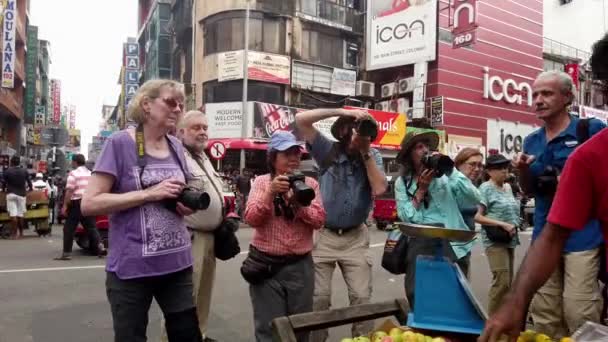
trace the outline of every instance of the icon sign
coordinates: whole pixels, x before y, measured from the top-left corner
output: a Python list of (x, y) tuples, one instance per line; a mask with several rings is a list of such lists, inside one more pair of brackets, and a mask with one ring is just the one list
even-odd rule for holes
[(215, 142), (211, 144), (209, 149), (210, 153), (210, 157), (215, 160), (220, 160), (224, 158), (226, 153), (226, 149), (225, 145), (221, 142)]

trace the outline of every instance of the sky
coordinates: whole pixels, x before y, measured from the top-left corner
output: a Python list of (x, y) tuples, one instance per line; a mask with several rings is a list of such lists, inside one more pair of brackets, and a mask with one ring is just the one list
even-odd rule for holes
[(50, 76), (62, 81), (61, 98), (62, 105), (68, 103), (75, 105), (77, 113), (76, 128), (81, 129), (81, 152), (86, 155), (91, 137), (98, 133), (101, 120), (102, 104), (116, 105), (121, 90), (117, 84), (122, 62), (122, 45), (128, 37), (135, 37), (137, 33), (137, 0), (106, 0), (102, 1), (82, 0), (31, 0), (30, 9), (30, 24), (39, 27), (39, 39), (50, 40), (51, 59)]

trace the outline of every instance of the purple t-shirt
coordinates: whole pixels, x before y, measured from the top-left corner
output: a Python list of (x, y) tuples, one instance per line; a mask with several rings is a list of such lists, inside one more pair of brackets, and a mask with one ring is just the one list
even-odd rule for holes
[[(192, 265), (191, 242), (190, 235), (181, 216), (165, 208), (162, 203), (156, 202), (113, 213), (109, 217), (109, 252), (106, 268), (107, 272), (115, 272), (119, 278), (126, 279), (162, 275), (182, 270)], [(135, 142), (127, 131), (119, 131), (108, 138), (96, 163), (94, 172), (110, 174), (116, 178), (111, 193), (124, 193), (143, 189), (140, 182)], [(173, 152), (168, 158), (160, 159), (146, 155), (146, 163), (142, 177), (144, 187), (155, 184), (169, 178), (177, 178), (184, 181), (185, 177)], [(176, 139), (170, 136), (170, 141), (182, 163), (187, 168), (182, 144)]]

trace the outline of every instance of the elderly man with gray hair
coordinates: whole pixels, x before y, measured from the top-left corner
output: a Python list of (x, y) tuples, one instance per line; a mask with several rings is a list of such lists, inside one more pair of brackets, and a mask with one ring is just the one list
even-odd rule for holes
[[(219, 175), (204, 152), (207, 146), (208, 138), (208, 123), (205, 113), (194, 110), (186, 113), (178, 124), (177, 134), (185, 148), (185, 155), (188, 168), (192, 175), (192, 180), (187, 183), (189, 187), (208, 193), (210, 199), (208, 208), (204, 210), (199, 210), (184, 218), (187, 226), (191, 233), (192, 237), (193, 269), (193, 295), (196, 305), (200, 331), (203, 336), (203, 341), (210, 342), (217, 341), (206, 336), (209, 313), (216, 266), (215, 235), (216, 230), (221, 226), (228, 211), (225, 204), (223, 193), (230, 191)], [(163, 323), (162, 341), (167, 341)]]
[[(533, 85), (534, 108), (538, 119), (544, 122), (543, 126), (524, 139), (523, 152), (514, 157), (513, 166), (520, 171), (520, 184), (524, 192), (535, 197), (534, 229), (532, 239), (536, 240), (545, 226), (559, 180), (559, 176), (570, 154), (590, 137), (605, 127), (604, 123), (596, 119), (581, 119), (570, 114), (569, 110), (574, 98), (574, 86), (570, 76), (560, 70), (540, 73)], [(533, 321), (535, 330), (557, 338), (569, 336), (586, 321), (599, 322), (602, 297), (601, 299), (597, 278), (600, 265), (600, 247), (603, 241), (600, 225), (596, 220), (592, 220), (581, 230), (572, 233), (566, 242), (562, 252), (560, 265), (545, 284), (537, 292), (530, 305), (530, 314)]]

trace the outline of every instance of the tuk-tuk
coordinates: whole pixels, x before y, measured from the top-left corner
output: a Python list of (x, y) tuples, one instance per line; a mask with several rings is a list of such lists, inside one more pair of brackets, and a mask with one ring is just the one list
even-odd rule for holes
[(383, 230), (398, 220), (396, 200), (395, 201), (394, 185), (395, 181), (398, 177), (398, 173), (393, 175), (388, 175), (387, 178), (388, 185), (387, 190), (384, 194), (374, 199), (373, 217), (376, 222), (377, 229)]

